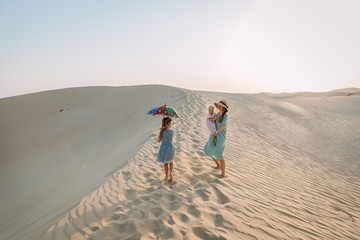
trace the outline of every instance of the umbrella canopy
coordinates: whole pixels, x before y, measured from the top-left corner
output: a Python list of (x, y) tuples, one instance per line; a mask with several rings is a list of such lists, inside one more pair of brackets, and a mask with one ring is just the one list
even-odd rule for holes
[(174, 117), (178, 118), (180, 117), (178, 113), (172, 108), (167, 106), (166, 103), (162, 106), (154, 108), (147, 113), (153, 115), (160, 115), (168, 117)]

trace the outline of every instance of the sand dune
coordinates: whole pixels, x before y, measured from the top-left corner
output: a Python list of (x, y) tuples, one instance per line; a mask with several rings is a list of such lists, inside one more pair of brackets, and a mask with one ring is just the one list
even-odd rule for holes
[[(66, 89), (0, 100), (0, 110), (5, 117), (1, 119), (1, 198), (0, 237), (6, 239), (229, 239), (358, 239), (360, 235), (360, 127), (360, 106), (359, 89), (341, 90), (325, 93), (261, 94), (235, 94), (200, 92), (161, 86), (138, 86), (140, 87)], [(218, 178), (219, 172), (212, 169), (212, 161), (202, 153), (202, 148), (209, 135), (204, 123), (208, 105), (220, 99), (228, 100), (230, 107), (227, 143), (225, 153), (228, 179)], [(172, 185), (162, 180), (164, 171), (154, 163), (159, 145), (156, 140), (161, 119), (144, 114), (147, 110), (165, 101), (176, 108), (182, 118), (174, 120), (176, 158), (174, 175), (176, 182)]]

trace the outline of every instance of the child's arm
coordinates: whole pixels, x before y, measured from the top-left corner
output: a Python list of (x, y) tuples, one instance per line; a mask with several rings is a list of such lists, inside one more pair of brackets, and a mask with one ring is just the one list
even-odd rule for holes
[(214, 119), (214, 120), (218, 120), (220, 118), (221, 114), (220, 114), (215, 118)]
[(161, 142), (160, 135), (158, 138), (158, 142), (160, 143)]
[(213, 118), (208, 118), (209, 120), (213, 122), (219, 119), (220, 117), (220, 113), (217, 117)]
[(215, 120), (211, 118), (208, 118), (209, 121), (214, 122)]

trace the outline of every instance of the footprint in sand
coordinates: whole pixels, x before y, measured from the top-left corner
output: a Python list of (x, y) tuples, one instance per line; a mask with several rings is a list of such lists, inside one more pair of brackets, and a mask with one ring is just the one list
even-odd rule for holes
[(181, 213), (179, 216), (180, 221), (184, 223), (188, 223), (189, 221), (189, 217), (185, 214)]
[(110, 217), (110, 218), (105, 219), (103, 220), (107, 222), (114, 221), (118, 221), (116, 220), (122, 221), (127, 220), (129, 218), (128, 215), (122, 213), (120, 214), (115, 214)]
[(201, 190), (196, 190), (196, 193), (200, 196), (203, 201), (209, 201), (209, 198), (210, 192), (204, 189), (199, 189)]
[(160, 200), (160, 204), (162, 208), (171, 212), (173, 212), (179, 209), (182, 205), (183, 204), (181, 198), (171, 194), (170, 196), (164, 195), (162, 199)]
[(214, 224), (216, 227), (220, 227), (223, 226), (224, 219), (222, 215), (218, 214), (216, 214), (214, 222)]
[(145, 190), (147, 194), (149, 194), (155, 191), (155, 188), (153, 187), (149, 187), (151, 188), (148, 188)]
[(197, 218), (199, 218), (201, 214), (201, 213), (194, 205), (190, 205), (188, 208), (188, 211), (187, 212), (193, 216)]
[(90, 231), (94, 232), (98, 231), (100, 228), (98, 226), (94, 226), (89, 228), (92, 230)]
[(200, 227), (194, 227), (193, 230), (194, 234), (200, 238), (200, 239), (213, 240), (225, 240), (227, 239), (221, 236), (217, 236), (212, 233), (208, 230), (204, 228)]
[(167, 201), (173, 202), (179, 198), (178, 196), (172, 193), (169, 193), (164, 195), (164, 199), (169, 200)]
[(132, 174), (131, 172), (127, 171), (123, 171), (120, 173), (122, 173), (124, 180), (126, 180), (130, 179), (130, 178)]
[(227, 196), (226, 196), (216, 187), (212, 185), (212, 187), (214, 190), (217, 196), (217, 200), (219, 204), (225, 204), (231, 201), (230, 200)]
[(164, 212), (164, 210), (160, 207), (154, 207), (150, 209), (149, 212), (151, 215), (157, 218), (163, 214)]
[(166, 222), (170, 225), (174, 225), (175, 223), (175, 222), (172, 216), (170, 215), (169, 215), (163, 220)]
[(125, 191), (125, 195), (127, 199), (134, 199), (136, 197), (137, 193), (137, 191), (133, 189), (129, 189)]
[(141, 210), (136, 210), (135, 213), (131, 213), (132, 217), (136, 220), (143, 220), (148, 218), (149, 216), (150, 215), (146, 212)]
[(148, 201), (152, 198), (150, 196), (147, 195), (139, 197), (144, 201)]
[[(120, 235), (116, 236), (118, 239), (129, 239), (127, 238), (137, 233), (137, 229), (134, 220), (129, 220), (123, 223), (112, 224), (111, 228), (115, 229), (120, 233), (118, 234)], [(110, 230), (109, 232), (111, 232)]]
[(157, 192), (156, 192), (151, 195), (151, 199), (153, 199), (157, 201), (162, 197), (162, 194)]

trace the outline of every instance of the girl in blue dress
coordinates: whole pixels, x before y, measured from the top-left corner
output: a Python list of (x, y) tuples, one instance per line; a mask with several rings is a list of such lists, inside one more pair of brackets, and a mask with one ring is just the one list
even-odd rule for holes
[[(225, 161), (223, 156), (224, 148), (225, 150), (226, 132), (227, 122), (228, 116), (227, 111), (228, 113), (228, 104), (226, 100), (222, 100), (219, 102), (213, 104), (221, 111), (217, 114), (216, 127), (217, 131), (213, 134), (210, 134), (209, 140), (208, 141), (204, 147), (203, 151), (204, 151), (206, 155), (207, 155), (213, 159), (217, 166), (217, 169), (221, 168), (221, 176), (225, 178)], [(213, 141), (213, 135), (216, 136), (215, 143), (216, 141), (216, 146), (214, 146)]]
[(172, 175), (173, 169), (174, 147), (172, 143), (172, 140), (174, 135), (174, 131), (170, 129), (172, 125), (172, 120), (170, 117), (167, 117), (163, 118), (159, 136), (157, 141), (162, 143), (161, 144), (157, 157), (157, 164), (162, 165), (164, 165), (165, 176), (165, 180), (169, 180), (169, 181), (173, 182), (173, 173)]

